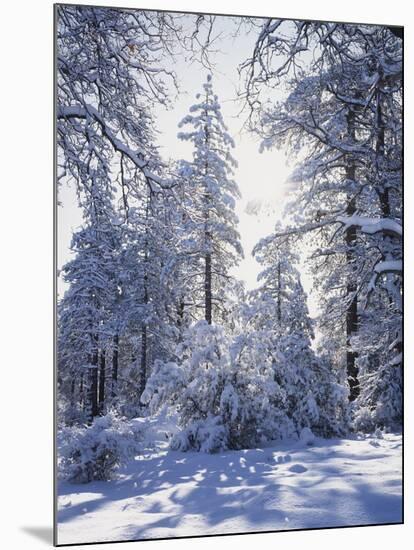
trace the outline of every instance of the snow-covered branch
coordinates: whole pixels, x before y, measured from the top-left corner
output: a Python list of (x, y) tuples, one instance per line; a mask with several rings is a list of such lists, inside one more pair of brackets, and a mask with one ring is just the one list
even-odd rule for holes
[(391, 234), (398, 237), (402, 237), (402, 226), (398, 221), (387, 218), (371, 218), (354, 215), (352, 216), (338, 216), (335, 221), (344, 225), (346, 229), (352, 228), (356, 228), (365, 234), (372, 235), (379, 233)]
[(99, 125), (103, 133), (116, 151), (128, 157), (139, 170), (141, 170), (149, 184), (155, 183), (162, 187), (171, 187), (171, 185), (166, 183), (158, 176), (149, 170), (146, 162), (143, 157), (143, 152), (140, 150), (133, 150), (123, 141), (116, 136), (116, 132), (107, 124), (96, 108), (88, 104), (82, 105), (58, 106), (57, 115), (57, 119), (66, 119), (75, 118), (82, 119), (93, 118)]
[(387, 261), (382, 261), (376, 264), (374, 270), (377, 275), (382, 275), (388, 273), (393, 273), (400, 274), (402, 271), (402, 260), (385, 260)]

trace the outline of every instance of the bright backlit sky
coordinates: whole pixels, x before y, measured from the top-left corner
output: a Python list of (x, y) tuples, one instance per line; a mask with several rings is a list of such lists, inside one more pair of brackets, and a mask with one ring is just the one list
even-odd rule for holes
[[(284, 152), (275, 151), (259, 153), (259, 142), (253, 135), (242, 128), (247, 119), (247, 111), (241, 112), (244, 103), (235, 100), (239, 86), (238, 66), (247, 59), (253, 50), (255, 34), (220, 41), (220, 51), (212, 57), (215, 67), (213, 74), (213, 88), (219, 99), (226, 125), (236, 144), (233, 154), (238, 163), (234, 178), (240, 189), (242, 197), (237, 206), (237, 212), (240, 222), (239, 229), (245, 254), (245, 258), (235, 272), (237, 277), (246, 281), (248, 288), (255, 287), (259, 264), (251, 257), (251, 250), (260, 238), (270, 233), (273, 229), (275, 220), (280, 216), (281, 208), (285, 201), (285, 181), (289, 175)], [(191, 159), (192, 150), (191, 144), (177, 139), (177, 125), (188, 112), (190, 106), (198, 101), (195, 96), (198, 92), (202, 92), (202, 86), (207, 78), (208, 70), (203, 68), (198, 64), (189, 65), (182, 62), (175, 67), (181, 81), (183, 91), (178, 98), (172, 111), (160, 113), (158, 123), (161, 133), (159, 142), (166, 156)], [(264, 200), (273, 205), (274, 214), (268, 213), (260, 217), (249, 215), (245, 212), (245, 208), (250, 200)]]
[[(239, 65), (250, 56), (254, 46), (255, 33), (223, 39), (216, 43), (217, 52), (211, 58), (215, 67), (213, 73), (213, 88), (219, 99), (225, 121), (236, 145), (233, 155), (239, 163), (234, 178), (238, 184), (243, 198), (237, 203), (237, 213), (240, 221), (239, 228), (245, 258), (234, 272), (236, 277), (245, 281), (248, 289), (255, 287), (259, 266), (251, 255), (252, 248), (260, 239), (272, 232), (275, 222), (281, 218), (286, 201), (287, 179), (291, 170), (287, 165), (285, 152), (273, 150), (259, 153), (259, 140), (242, 128), (247, 116), (247, 111), (241, 112), (243, 104), (235, 100), (237, 95), (236, 90), (240, 87), (238, 69)], [(208, 71), (196, 63), (191, 64), (181, 60), (174, 67), (180, 83), (180, 92), (171, 110), (160, 109), (157, 113), (157, 124), (160, 131), (159, 143), (163, 157), (191, 159), (191, 144), (177, 140), (178, 124), (187, 113), (191, 105), (196, 102), (196, 94), (202, 90)], [(63, 188), (59, 196), (63, 206), (59, 208), (58, 219), (58, 264), (60, 268), (70, 257), (69, 245), (72, 232), (78, 227), (81, 221), (73, 190)], [(258, 215), (250, 215), (245, 212), (246, 205), (252, 200), (259, 201), (266, 205)], [(218, 30), (235, 30), (234, 21), (225, 17), (218, 17)], [(309, 294), (311, 281), (307, 275), (303, 273), (303, 285)], [(283, 96), (281, 90), (275, 90), (274, 98), (275, 102)], [(315, 305), (312, 298), (309, 302), (311, 314), (315, 314)], [(60, 292), (65, 289), (60, 281)]]

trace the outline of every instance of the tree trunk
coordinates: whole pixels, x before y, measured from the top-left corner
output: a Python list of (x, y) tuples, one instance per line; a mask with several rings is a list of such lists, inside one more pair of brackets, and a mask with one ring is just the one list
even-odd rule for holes
[(278, 262), (277, 275), (278, 273), (278, 290), (277, 309), (277, 318), (280, 325), (281, 322), (281, 273), (280, 262)]
[(83, 411), (85, 410), (84, 388), (84, 374), (82, 373), (80, 374), (79, 393), (79, 403)]
[(106, 361), (105, 350), (101, 350), (100, 356), (99, 375), (99, 387), (98, 398), (99, 412), (102, 416), (104, 414), (105, 394), (105, 375)]
[(115, 334), (113, 338), (112, 364), (112, 389), (111, 387), (112, 400), (116, 397), (117, 392), (118, 370), (118, 365), (119, 343), (119, 335)]
[(140, 371), (139, 394), (140, 398), (145, 389), (147, 376), (147, 327), (146, 323), (142, 323), (141, 328), (141, 352)]
[(205, 257), (205, 318), (208, 324), (212, 325), (212, 283), (211, 258), (211, 254), (207, 253)]
[[(147, 378), (147, 352), (148, 346), (147, 321), (145, 317), (141, 324), (141, 354), (140, 367), (139, 390), (139, 401), (145, 389)], [(148, 256), (149, 252), (148, 231), (148, 225), (150, 202), (150, 197), (147, 201), (146, 212), (145, 248), (144, 257), (144, 278), (143, 282), (144, 288), (144, 295), (143, 299), (144, 307), (144, 318), (147, 314), (147, 306), (149, 301), (148, 284)]]
[(70, 399), (71, 407), (73, 408), (75, 405), (75, 397), (76, 383), (76, 379), (77, 378), (73, 377), (71, 383), (70, 395)]
[(185, 307), (184, 300), (181, 300), (178, 305), (177, 308), (177, 324), (180, 329), (183, 325), (184, 317), (184, 313)]
[[(212, 250), (211, 252), (212, 236), (209, 228), (210, 208), (210, 192), (205, 184), (204, 193), (204, 225), (205, 267), (204, 285), (205, 303), (205, 319), (210, 326), (212, 323)], [(204, 139), (205, 147), (208, 148), (210, 139), (208, 124), (204, 123)], [(206, 158), (204, 169), (204, 177), (206, 178), (209, 172), (208, 160)], [(207, 89), (206, 92), (206, 104), (209, 104), (209, 94)], [(208, 114), (207, 109), (205, 109), (204, 114), (206, 120), (207, 120)]]
[[(351, 346), (351, 338), (358, 332), (358, 309), (357, 286), (353, 273), (347, 285), (347, 294), (350, 301), (347, 308), (346, 317), (347, 352), (346, 357), (348, 382), (350, 390), (349, 399), (351, 401), (355, 400), (358, 396), (360, 391), (358, 376), (358, 368), (356, 364), (357, 353), (353, 352)], [(348, 265), (352, 267), (352, 263), (354, 260), (354, 252), (352, 249), (355, 244), (356, 234), (356, 230), (348, 229), (346, 233), (346, 242), (348, 247), (347, 256)], [(351, 215), (356, 211), (352, 209), (352, 203), (351, 202), (346, 214)]]
[[(92, 351), (90, 362), (91, 367), (90, 368), (89, 393), (88, 406), (89, 404), (88, 419), (89, 423), (92, 423), (93, 419), (98, 415), (98, 351), (96, 346), (93, 352)], [(97, 338), (95, 336), (94, 341), (97, 342)]]
[[(357, 282), (354, 267), (356, 259), (355, 252), (356, 239), (357, 235), (355, 226), (347, 229), (345, 237), (347, 248), (346, 257), (349, 270), (347, 289), (347, 297), (349, 301), (346, 314), (346, 341), (347, 347), (346, 358), (348, 383), (350, 389), (349, 400), (353, 401), (358, 397), (360, 390), (358, 375), (358, 368), (356, 362), (357, 354), (352, 350), (351, 343), (351, 338), (358, 332), (358, 311)], [(346, 176), (348, 180), (355, 181), (356, 171), (352, 158), (348, 163), (346, 170)], [(348, 125), (349, 135), (355, 139), (354, 114), (351, 110), (348, 115)], [(348, 203), (346, 212), (348, 216), (352, 216), (356, 211), (356, 205), (355, 198), (351, 196)]]
[[(378, 92), (377, 101), (377, 125), (378, 131), (376, 145), (376, 165), (377, 177), (379, 177), (380, 183), (383, 184), (383, 177), (382, 177), (384, 165), (385, 145), (385, 128), (381, 104), (381, 94)], [(378, 193), (380, 202), (381, 212), (384, 217), (390, 217), (389, 187), (381, 185)]]

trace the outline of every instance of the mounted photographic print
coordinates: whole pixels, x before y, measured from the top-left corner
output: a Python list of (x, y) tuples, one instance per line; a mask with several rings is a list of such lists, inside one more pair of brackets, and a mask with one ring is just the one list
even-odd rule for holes
[(64, 545), (403, 523), (402, 450), (403, 393), (402, 264), (403, 28), (395, 26), (192, 13), (60, 4), (55, 6), (56, 345), (55, 390), (55, 545)]

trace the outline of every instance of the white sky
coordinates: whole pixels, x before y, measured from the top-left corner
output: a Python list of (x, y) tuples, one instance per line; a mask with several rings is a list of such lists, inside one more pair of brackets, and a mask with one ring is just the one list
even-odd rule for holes
[[(234, 178), (238, 184), (243, 198), (237, 203), (237, 213), (239, 217), (239, 230), (245, 258), (233, 273), (238, 279), (244, 280), (248, 289), (254, 288), (260, 267), (251, 255), (252, 248), (260, 239), (272, 232), (275, 222), (280, 219), (286, 202), (287, 180), (292, 168), (287, 166), (285, 152), (273, 150), (259, 153), (259, 143), (253, 135), (242, 130), (248, 112), (241, 113), (242, 103), (235, 101), (236, 91), (239, 86), (238, 65), (249, 57), (253, 49), (255, 34), (222, 40), (215, 46), (220, 49), (212, 58), (215, 68), (213, 75), (213, 89), (219, 98), (225, 122), (236, 144), (233, 155), (239, 163)], [(158, 127), (160, 131), (159, 142), (162, 157), (177, 159), (184, 158), (191, 160), (191, 144), (177, 140), (178, 124), (188, 112), (190, 106), (196, 102), (196, 94), (202, 90), (208, 71), (196, 63), (191, 64), (181, 60), (174, 65), (180, 84), (180, 93), (171, 110), (160, 109), (156, 114)], [(58, 209), (58, 266), (63, 265), (70, 256), (69, 246), (72, 232), (81, 224), (81, 217), (76, 205), (75, 192), (66, 187), (61, 190), (60, 197), (63, 206)], [(246, 205), (253, 200), (258, 200), (267, 205), (258, 216), (248, 215), (245, 211)], [(234, 25), (229, 18), (219, 16), (218, 29), (230, 28), (234, 30)], [(311, 281), (308, 275), (302, 271), (302, 281), (306, 291), (310, 293)], [(311, 315), (315, 315), (316, 311), (315, 299), (310, 298), (309, 303)], [(282, 91), (276, 89), (272, 98), (276, 101), (282, 97)], [(64, 284), (60, 280), (60, 291), (64, 291)]]

